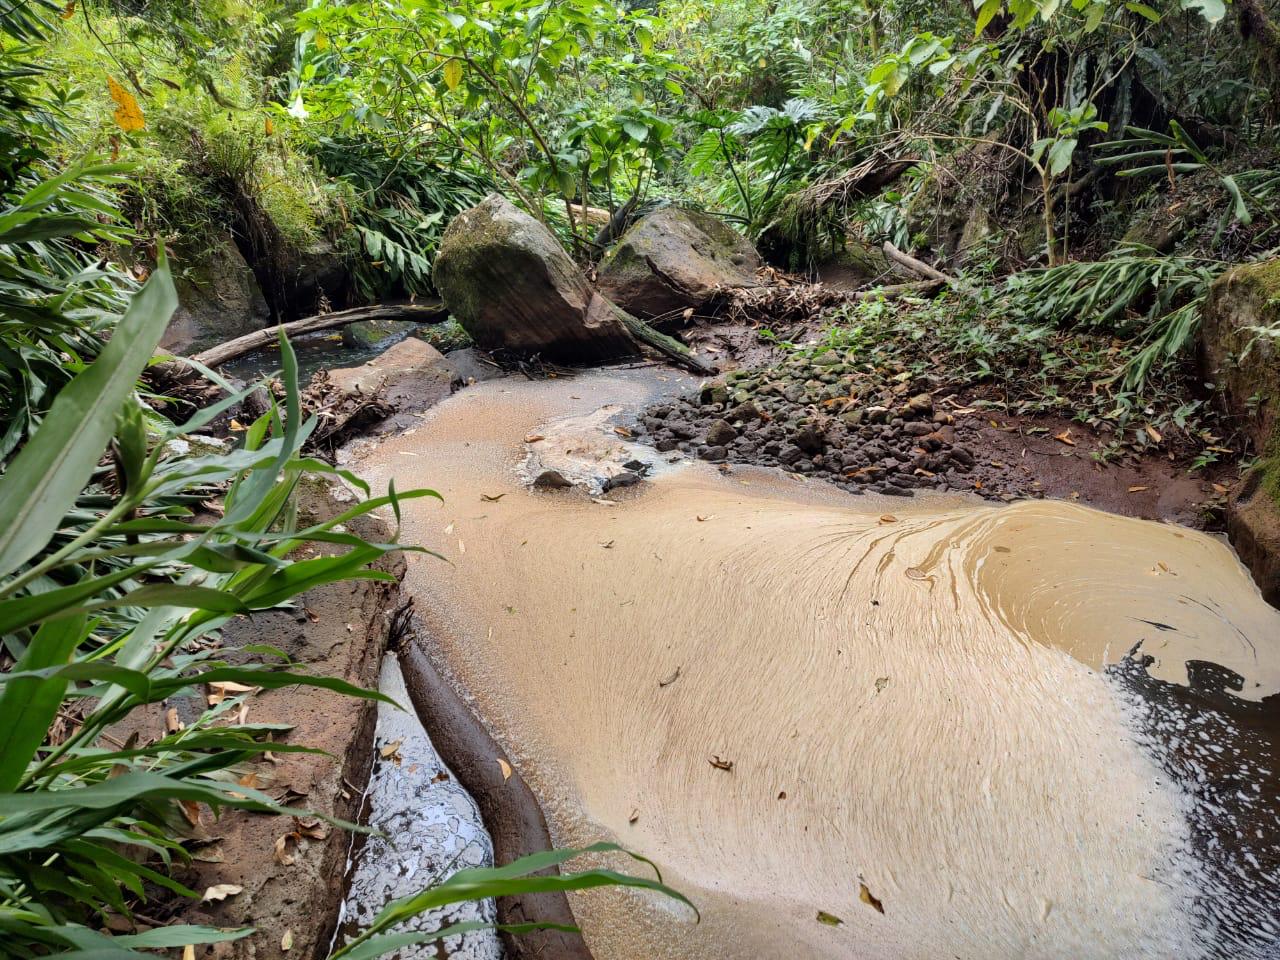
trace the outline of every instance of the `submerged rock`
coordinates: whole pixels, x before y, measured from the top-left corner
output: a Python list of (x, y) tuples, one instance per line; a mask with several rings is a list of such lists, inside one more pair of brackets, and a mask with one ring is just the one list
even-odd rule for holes
[(636, 354), (637, 347), (613, 304), (596, 293), (547, 228), (496, 193), (491, 195), (478, 205), (456, 216), (446, 230), (434, 265), (433, 280), (451, 312), (479, 347), (486, 349), (504, 348), (532, 353), (563, 362), (604, 360)]
[(667, 205), (641, 218), (623, 237), (606, 258), (599, 275), (599, 288), (623, 309), (644, 319), (680, 321), (684, 309), (700, 310), (710, 305), (716, 296), (728, 290), (758, 286), (754, 273), (761, 261), (753, 245), (719, 219), (703, 212)]

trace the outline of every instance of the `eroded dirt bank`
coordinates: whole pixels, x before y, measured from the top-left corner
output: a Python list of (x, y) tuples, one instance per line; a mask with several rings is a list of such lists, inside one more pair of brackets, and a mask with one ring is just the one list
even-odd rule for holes
[(468, 388), (439, 406), (422, 425), (381, 443), (358, 467), (372, 481), (437, 487), (446, 505), (405, 504), (405, 539), (442, 551), (453, 563), (412, 555), (406, 582), (429, 626), (426, 652), (461, 686), (542, 805), (557, 844), (612, 838), (648, 855), (703, 909), (702, 924), (663, 903), (607, 892), (573, 901), (596, 959), (643, 957), (1099, 957), (1264, 956), (1274, 936), (1276, 827), (1256, 775), (1241, 784), (1252, 828), (1232, 862), (1247, 878), (1209, 867), (1203, 850), (1215, 816), (1191, 782), (1207, 765), (1166, 763), (1173, 744), (1192, 759), (1222, 747), (1197, 748), (1196, 711), (1151, 717), (1138, 684), (1114, 676), (1152, 656), (1139, 678), (1181, 689), (1204, 660), (1240, 678), (1234, 705), (1262, 711), (1280, 687), (1280, 613), (1267, 606), (1225, 545), (1201, 534), (1046, 500), (991, 507), (966, 498), (874, 499), (747, 468), (724, 475), (708, 464), (687, 464), (597, 502), (575, 490), (527, 491), (516, 476), (527, 438), (552, 420), (652, 398), (653, 371), (534, 383), (506, 380)]

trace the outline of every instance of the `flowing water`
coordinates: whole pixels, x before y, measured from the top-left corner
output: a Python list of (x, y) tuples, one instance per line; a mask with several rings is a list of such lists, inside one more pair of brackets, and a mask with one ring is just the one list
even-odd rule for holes
[(593, 500), (580, 491), (529, 491), (519, 480), (529, 433), (550, 436), (565, 417), (587, 425), (605, 403), (635, 404), (678, 385), (638, 371), (540, 383), (497, 381), (466, 389), (439, 406), (417, 427), (377, 445), (359, 468), (372, 482), (438, 488), (446, 500), (404, 503), (404, 539), (441, 551), (451, 562), (411, 554), (407, 584), (434, 635), (432, 653), (456, 679), (542, 803), (557, 844), (613, 839), (656, 860), (667, 880), (698, 903), (703, 921), (659, 898), (602, 890), (571, 901), (597, 958), (1137, 958), (1278, 956), (1280, 853), (1275, 742), (1280, 722), (1280, 620), (1223, 542), (1197, 532), (1042, 500), (995, 507), (960, 498), (877, 501), (762, 471), (689, 464), (659, 472), (651, 483)]

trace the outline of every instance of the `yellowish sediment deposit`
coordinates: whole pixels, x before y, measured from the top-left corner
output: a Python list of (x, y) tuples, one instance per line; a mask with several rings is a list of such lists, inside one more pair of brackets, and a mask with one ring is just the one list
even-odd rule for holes
[(876, 500), (753, 470), (684, 465), (600, 504), (578, 491), (529, 491), (517, 479), (527, 437), (557, 418), (586, 415), (608, 402), (640, 402), (652, 387), (642, 376), (599, 375), (535, 384), (503, 380), (466, 389), (438, 407), (418, 429), (381, 443), (359, 468), (370, 481), (436, 487), (446, 500), (406, 503), (404, 539), (439, 550), (453, 562), (413, 556), (407, 583), (433, 629), (436, 656), (468, 696), (541, 801), (558, 844), (613, 839), (650, 857), (702, 910), (702, 923), (662, 901), (607, 891), (573, 901), (597, 960), (668, 958), (1166, 958), (1198, 955), (1194, 902), (1203, 879), (1191, 847), (1185, 797), (1144, 750), (1123, 695), (1102, 671), (1140, 642), (1156, 677), (1185, 684), (1187, 659), (1210, 659), (1245, 677), (1243, 696), (1255, 701), (1280, 690), (1280, 621), (1224, 544), (1194, 531), (1117, 517), (1054, 501), (996, 507), (959, 500)]

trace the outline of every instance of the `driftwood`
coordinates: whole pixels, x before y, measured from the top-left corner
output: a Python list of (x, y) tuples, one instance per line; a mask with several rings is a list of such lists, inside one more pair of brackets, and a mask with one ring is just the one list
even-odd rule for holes
[(191, 359), (210, 367), (216, 367), (231, 360), (275, 342), (281, 332), (292, 335), (314, 332), (344, 326), (354, 322), (372, 320), (407, 320), (421, 322), (437, 321), (447, 316), (447, 311), (441, 301), (413, 304), (367, 306), (315, 316), (256, 331), (223, 343), (194, 355)]
[(918, 276), (931, 280), (939, 281), (949, 284), (954, 284), (955, 280), (948, 275), (925, 263), (903, 252), (890, 241), (884, 241), (883, 246), (884, 253), (892, 260)]
[(717, 370), (693, 355), (689, 348), (679, 341), (658, 331), (650, 325), (619, 308), (615, 308), (623, 324), (634, 339), (667, 357), (675, 363), (701, 375), (711, 375)]

